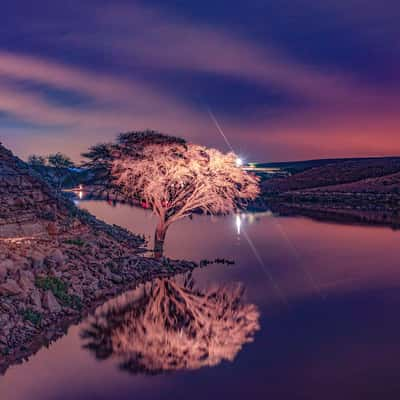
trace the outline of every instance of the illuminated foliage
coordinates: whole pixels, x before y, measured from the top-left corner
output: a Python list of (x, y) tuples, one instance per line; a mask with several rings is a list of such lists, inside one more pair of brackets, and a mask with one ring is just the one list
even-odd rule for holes
[(183, 284), (175, 280), (163, 279), (150, 284), (142, 290), (127, 293), (107, 303), (99, 309), (81, 335), (88, 340), (85, 345), (101, 359), (116, 357), (120, 363), (122, 368), (134, 373), (159, 373), (164, 371), (191, 370), (217, 365), (224, 360), (233, 361), (244, 344), (253, 341), (254, 335), (259, 328), (259, 313), (255, 305), (243, 303), (243, 290), (242, 286), (218, 287), (204, 291), (194, 289), (191, 278)]
[(99, 176), (102, 185), (120, 195), (123, 199), (134, 202), (140, 202), (143, 206), (151, 209), (159, 218), (156, 234), (156, 242), (163, 242), (167, 228), (174, 222), (197, 212), (212, 214), (228, 214), (245, 205), (247, 201), (255, 198), (259, 193), (258, 178), (244, 171), (236, 162), (236, 156), (232, 153), (224, 154), (217, 150), (186, 142), (181, 139), (150, 131), (121, 134), (115, 144), (104, 144), (93, 147), (84, 156), (91, 160), (87, 165)]

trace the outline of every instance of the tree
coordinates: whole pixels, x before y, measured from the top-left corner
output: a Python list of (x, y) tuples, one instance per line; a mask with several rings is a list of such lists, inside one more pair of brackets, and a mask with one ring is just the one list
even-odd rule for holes
[(71, 159), (66, 155), (63, 154), (59, 152), (53, 154), (51, 154), (47, 157), (49, 166), (54, 168), (57, 179), (57, 184), (58, 190), (61, 190), (63, 179), (64, 174), (65, 176), (65, 170), (71, 168), (75, 167), (75, 165)]
[(125, 200), (140, 203), (149, 208), (159, 217), (155, 235), (155, 253), (161, 255), (167, 230), (172, 223), (198, 212), (209, 214), (228, 214), (245, 205), (247, 201), (256, 198), (259, 192), (258, 178), (248, 173), (236, 165), (236, 156), (232, 153), (224, 154), (217, 150), (186, 142), (185, 140), (152, 131), (122, 133), (115, 143), (103, 144), (92, 147), (89, 152), (83, 155), (91, 160), (86, 164), (99, 178), (98, 183), (104, 187), (115, 192)]
[(48, 161), (49, 165), (57, 169), (63, 169), (72, 168), (75, 166), (73, 162), (68, 156), (63, 154), (59, 152), (55, 153), (48, 156)]
[(255, 332), (259, 329), (259, 312), (256, 306), (243, 301), (244, 291), (241, 285), (222, 286), (207, 290), (194, 289), (194, 283), (190, 275), (183, 284), (176, 279), (160, 279), (132, 292), (128, 292), (100, 307), (82, 331), (82, 337), (86, 339), (85, 347), (94, 352), (99, 360), (115, 356), (120, 362), (122, 368), (133, 373), (146, 373), (151, 374), (183, 370), (193, 370), (208, 366), (214, 366), (225, 360), (233, 361), (245, 343), (253, 342)]
[(30, 155), (28, 158), (28, 164), (33, 167), (41, 167), (46, 165), (47, 161), (46, 157), (44, 157), (40, 155)]

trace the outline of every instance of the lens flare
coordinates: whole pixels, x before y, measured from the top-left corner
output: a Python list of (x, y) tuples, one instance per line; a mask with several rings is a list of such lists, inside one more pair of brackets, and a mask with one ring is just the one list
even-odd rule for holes
[(239, 167), (243, 166), (243, 160), (239, 157), (237, 157), (235, 162), (237, 167)]

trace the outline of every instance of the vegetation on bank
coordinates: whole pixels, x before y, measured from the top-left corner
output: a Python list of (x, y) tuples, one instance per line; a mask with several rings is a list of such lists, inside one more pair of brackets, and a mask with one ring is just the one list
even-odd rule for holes
[(57, 190), (66, 189), (70, 189), (86, 183), (88, 180), (88, 171), (80, 168), (71, 160), (69, 156), (59, 152), (46, 156), (36, 155), (32, 155), (28, 157), (28, 165), (38, 173), (43, 179)]

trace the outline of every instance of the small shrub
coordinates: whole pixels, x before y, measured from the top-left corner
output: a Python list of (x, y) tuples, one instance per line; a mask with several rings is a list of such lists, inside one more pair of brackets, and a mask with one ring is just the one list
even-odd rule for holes
[(74, 245), (79, 247), (83, 247), (86, 243), (85, 241), (80, 238), (72, 238), (74, 239), (69, 239), (64, 241), (65, 244)]
[(29, 308), (25, 310), (24, 310), (23, 314), (22, 314), (25, 321), (29, 321), (30, 322), (35, 326), (39, 326), (42, 320), (42, 314), (36, 311)]
[(11, 352), (9, 348), (7, 347), (2, 349), (1, 350), (1, 355), (4, 356), (8, 356), (10, 353)]
[(79, 296), (73, 295), (68, 294), (68, 284), (55, 277), (46, 277), (44, 278), (37, 278), (35, 282), (35, 286), (43, 290), (50, 290), (63, 306), (67, 306), (76, 310), (82, 310), (82, 302)]

